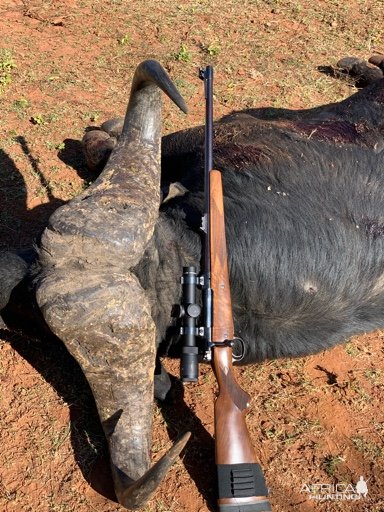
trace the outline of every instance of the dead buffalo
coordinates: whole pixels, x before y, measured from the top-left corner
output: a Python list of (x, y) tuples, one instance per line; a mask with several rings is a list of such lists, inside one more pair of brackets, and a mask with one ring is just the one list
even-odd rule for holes
[[(108, 443), (116, 492), (119, 502), (128, 508), (142, 507), (186, 442), (186, 436), (149, 472), (156, 349), (177, 351), (178, 337), (173, 329), (172, 306), (180, 302), (180, 273), (183, 265), (199, 265), (201, 249), (199, 231), (203, 201), (201, 189), (204, 152), (204, 127), (199, 127), (168, 135), (161, 140), (161, 88), (183, 111), (187, 107), (158, 62), (146, 61), (137, 68), (125, 120), (112, 120), (85, 135), (84, 146), (89, 166), (103, 169), (96, 181), (82, 194), (54, 212), (40, 240), (38, 263), (33, 285), (37, 303), (49, 328), (61, 339), (80, 364), (92, 388)], [(346, 340), (353, 334), (384, 327), (384, 215), (382, 194), (384, 159), (384, 81), (378, 68), (370, 85), (342, 102), (299, 112), (284, 111), (272, 119), (267, 111), (249, 110), (233, 113), (214, 124), (214, 166), (223, 172), (228, 248), (236, 331), (245, 340), (244, 365), (270, 358), (293, 357), (314, 353)], [(159, 368), (155, 377), (156, 395), (163, 396), (168, 388), (167, 376)], [(369, 68), (363, 63), (351, 59), (343, 64), (347, 71), (364, 73)], [(18, 276), (6, 282), (9, 292), (26, 269), (17, 259)], [(8, 270), (12, 271), (12, 261), (7, 260)]]

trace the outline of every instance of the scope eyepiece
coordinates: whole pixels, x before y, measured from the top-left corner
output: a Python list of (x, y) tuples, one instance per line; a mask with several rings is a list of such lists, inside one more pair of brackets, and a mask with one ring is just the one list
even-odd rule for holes
[(197, 382), (199, 374), (198, 347), (194, 347), (184, 346), (182, 349), (180, 369), (180, 377), (183, 382)]

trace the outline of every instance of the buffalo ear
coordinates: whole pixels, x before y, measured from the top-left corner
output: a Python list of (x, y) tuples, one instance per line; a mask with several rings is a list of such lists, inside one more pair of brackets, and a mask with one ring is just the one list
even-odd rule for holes
[(116, 138), (111, 136), (103, 130), (99, 129), (95, 129), (87, 132), (84, 136), (82, 142), (86, 164), (89, 170), (99, 174), (103, 169), (109, 158), (109, 157), (117, 142)]
[(112, 137), (119, 139), (120, 136), (122, 132), (124, 124), (124, 117), (121, 117), (117, 118), (113, 118), (105, 122), (101, 125), (101, 129), (106, 132)]

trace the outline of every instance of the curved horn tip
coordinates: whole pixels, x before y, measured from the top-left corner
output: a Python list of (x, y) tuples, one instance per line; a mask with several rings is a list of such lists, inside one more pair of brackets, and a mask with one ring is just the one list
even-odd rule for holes
[(140, 478), (124, 488), (120, 486), (115, 489), (118, 502), (123, 506), (129, 510), (136, 510), (142, 508), (152, 496), (164, 478), (168, 470), (175, 461), (185, 446), (191, 436), (191, 432), (186, 432), (178, 437), (170, 450), (165, 454)]
[[(163, 91), (184, 113), (188, 113), (188, 108), (184, 100), (164, 68), (157, 60), (152, 59), (148, 59), (141, 62), (136, 69), (133, 84), (140, 82), (143, 80), (150, 80), (157, 84)], [(133, 87), (135, 90), (135, 85)]]

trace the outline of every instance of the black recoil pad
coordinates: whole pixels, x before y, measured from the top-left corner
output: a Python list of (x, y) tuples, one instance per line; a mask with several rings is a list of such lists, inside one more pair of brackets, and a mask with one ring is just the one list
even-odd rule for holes
[[(219, 500), (225, 498), (229, 498), (233, 499), (233, 503), (227, 504), (220, 504), (219, 507), (220, 512), (268, 512), (272, 510), (269, 500), (267, 499), (268, 491), (260, 465), (255, 463), (244, 463), (240, 464), (217, 464), (218, 482), (218, 492)], [(254, 503), (242, 503), (237, 499), (244, 498), (251, 498), (254, 497), (265, 497), (265, 500), (261, 500)]]

